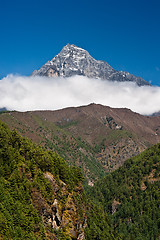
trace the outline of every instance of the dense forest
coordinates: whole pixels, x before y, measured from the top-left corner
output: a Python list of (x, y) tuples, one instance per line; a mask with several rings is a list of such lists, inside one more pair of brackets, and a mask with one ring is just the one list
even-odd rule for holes
[(95, 184), (94, 188), (91, 188), (88, 194), (94, 200), (96, 204), (99, 204), (104, 207), (105, 211), (108, 213), (115, 230), (119, 233), (122, 239), (127, 239), (129, 240), (134, 239), (139, 240), (160, 239), (160, 144), (158, 144), (146, 150), (141, 154), (126, 161), (125, 162), (122, 167), (110, 174), (103, 179), (99, 181)]
[(84, 230), (86, 240), (97, 239), (121, 239), (115, 232), (106, 213), (101, 205), (93, 203), (84, 193), (82, 185), (83, 177), (80, 169), (75, 167), (69, 167), (65, 161), (59, 155), (44, 149), (40, 146), (34, 144), (29, 140), (20, 136), (15, 130), (11, 131), (4, 123), (0, 122), (0, 239), (31, 239), (35, 240), (46, 239), (84, 239)]
[(84, 178), (80, 169), (76, 167), (71, 167), (57, 154), (52, 151), (43, 149), (41, 146), (34, 144), (29, 140), (20, 136), (15, 130), (11, 131), (6, 124), (0, 122), (0, 239), (31, 239), (35, 240), (44, 239), (64, 239), (109, 240), (115, 239), (140, 240), (160, 239), (160, 144), (155, 145), (139, 155), (127, 160), (119, 169), (109, 174), (95, 184), (94, 187), (87, 188), (87, 192), (85, 193), (82, 185)]
[[(1, 236), (5, 239), (45, 239), (45, 228), (41, 217), (34, 204), (35, 193), (39, 193), (42, 200), (50, 205), (52, 204), (54, 194), (53, 187), (48, 179), (44, 177), (44, 174), (49, 172), (54, 176), (58, 189), (62, 180), (67, 186), (67, 194), (69, 195), (73, 190), (83, 179), (80, 169), (74, 167), (70, 168), (63, 159), (56, 154), (50, 151), (44, 151), (41, 147), (31, 143), (28, 139), (25, 139), (18, 135), (16, 131), (10, 131), (2, 122), (0, 125), (0, 230)], [(57, 195), (57, 199), (61, 199), (66, 197), (62, 193), (60, 188)]]

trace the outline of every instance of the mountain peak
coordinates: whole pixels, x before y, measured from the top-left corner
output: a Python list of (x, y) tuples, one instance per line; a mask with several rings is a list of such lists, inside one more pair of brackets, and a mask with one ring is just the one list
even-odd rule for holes
[(73, 44), (69, 44), (68, 42), (68, 44), (64, 46), (62, 50), (64, 49), (68, 49), (73, 50), (73, 49), (77, 50), (81, 50), (87, 52), (87, 51)]
[(63, 48), (67, 48), (65, 47), (70, 48), (76, 48), (83, 49), (73, 44), (67, 43), (68, 44), (63, 47)]
[(73, 44), (67, 44), (67, 45), (63, 47), (59, 54), (55, 56), (52, 60), (43, 65), (39, 70), (35, 70), (32, 74), (32, 76), (39, 76), (56, 77), (60, 76), (65, 77), (70, 77), (76, 75), (80, 75), (85, 76), (89, 78), (94, 78), (111, 81), (126, 82), (124, 81), (136, 82), (139, 86), (146, 85), (151, 85), (143, 79), (139, 77), (137, 77), (127, 72), (119, 71), (114, 70), (108, 63), (104, 61), (96, 60), (85, 50)]
[[(73, 57), (73, 55), (77, 55), (81, 56), (79, 55), (85, 55), (83, 54), (88, 55), (90, 54), (85, 50), (81, 48), (76, 46), (77, 45), (71, 44), (68, 43), (67, 45), (63, 47), (59, 54), (56, 56), (70, 57), (68, 56)], [(54, 57), (52, 60), (55, 59)]]

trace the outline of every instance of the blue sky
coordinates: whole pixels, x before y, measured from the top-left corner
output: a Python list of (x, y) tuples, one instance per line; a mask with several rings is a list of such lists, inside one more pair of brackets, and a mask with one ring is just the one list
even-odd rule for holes
[(104, 0), (94, 1), (86, 0), (76, 1), (32, 0), (15, 0), (13, 1), (9, 0), (7, 1), (1, 1), (0, 10), (0, 78), (12, 73), (27, 75), (31, 74), (33, 70), (38, 69), (46, 62), (54, 57), (67, 43), (74, 44), (87, 50), (94, 58), (107, 61), (112, 67), (118, 70), (123, 70), (142, 77), (153, 84), (160, 86), (160, 0), (126, 0)]

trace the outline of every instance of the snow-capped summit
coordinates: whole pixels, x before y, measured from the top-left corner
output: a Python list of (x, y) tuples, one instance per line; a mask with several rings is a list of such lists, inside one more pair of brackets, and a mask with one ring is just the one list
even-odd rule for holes
[(90, 78), (99, 78), (103, 80), (116, 81), (124, 82), (125, 81), (130, 81), (135, 82), (140, 86), (145, 85), (149, 85), (149, 83), (143, 79), (139, 77), (137, 77), (127, 72), (119, 71), (114, 70), (108, 63), (104, 61), (96, 60), (85, 50), (72, 44), (66, 44), (68, 45), (64, 46), (60, 53), (54, 57), (51, 61), (49, 61), (40, 68), (39, 70), (35, 70), (32, 74), (32, 76), (46, 76), (50, 77), (57, 76), (69, 77), (75, 75), (81, 75), (86, 76)]

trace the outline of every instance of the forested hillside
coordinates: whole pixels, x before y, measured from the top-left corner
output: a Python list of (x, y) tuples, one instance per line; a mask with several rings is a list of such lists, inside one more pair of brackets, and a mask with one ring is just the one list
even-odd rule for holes
[(99, 181), (85, 193), (82, 186), (83, 176), (79, 168), (70, 166), (57, 154), (49, 150), (44, 150), (41, 146), (34, 144), (28, 139), (21, 136), (15, 130), (11, 131), (4, 123), (0, 122), (0, 238), (5, 240), (10, 239), (52, 239), (107, 240), (117, 239), (140, 240), (160, 239), (160, 144), (155, 145), (142, 153), (128, 160), (117, 170), (109, 174)]
[(66, 160), (69, 165), (80, 167), (85, 177), (85, 186), (88, 185), (92, 186), (99, 179), (103, 177), (106, 173), (113, 171), (121, 166), (125, 160), (138, 154), (150, 146), (159, 142), (160, 140), (160, 117), (151, 117), (145, 116), (135, 113), (128, 109), (118, 109), (96, 104), (89, 104), (91, 105), (63, 109), (55, 111), (43, 111), (21, 112), (6, 112), (0, 114), (0, 120), (7, 123), (10, 128), (18, 131), (20, 135), (30, 138), (34, 142), (39, 144), (45, 148), (53, 151), (57, 153)]
[(77, 239), (82, 240), (85, 238), (86, 240), (97, 239), (101, 240), (106, 239), (120, 239), (113, 229), (106, 213), (100, 205), (92, 203), (84, 194), (82, 184), (83, 177), (80, 169), (75, 167), (69, 167), (65, 161), (57, 154), (50, 151), (44, 151), (41, 146), (32, 143), (26, 138), (22, 138), (15, 130), (11, 131), (6, 125), (0, 122), (0, 239), (8, 240), (9, 239), (19, 240), (26, 239), (36, 240), (45, 239), (55, 239), (72, 240)]
[[(0, 234), (2, 239), (56, 239), (56, 235), (60, 239), (69, 239), (76, 237), (84, 232), (84, 223), (86, 218), (85, 207), (82, 198), (83, 198), (81, 182), (83, 178), (81, 172), (78, 168), (70, 168), (63, 159), (56, 154), (50, 151), (44, 151), (41, 147), (31, 143), (28, 139), (25, 139), (18, 135), (16, 131), (11, 132), (4, 124), (0, 123)], [(77, 224), (81, 225), (81, 227), (77, 228)]]
[(115, 230), (117, 230), (123, 239), (127, 239), (129, 240), (133, 239), (140, 240), (160, 239), (160, 144), (158, 144), (143, 152), (143, 153), (126, 161), (125, 162), (122, 167), (110, 174), (100, 181), (90, 190), (89, 194), (92, 199), (96, 202), (103, 206), (105, 210), (109, 215), (112, 221)]

